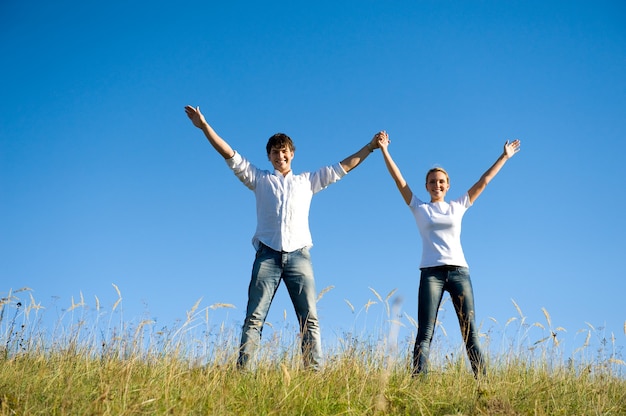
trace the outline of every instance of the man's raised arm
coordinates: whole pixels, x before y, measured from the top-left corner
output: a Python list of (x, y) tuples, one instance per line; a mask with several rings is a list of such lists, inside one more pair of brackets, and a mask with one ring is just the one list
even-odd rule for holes
[(190, 120), (192, 121), (193, 125), (202, 130), (206, 137), (210, 143), (220, 155), (226, 159), (229, 159), (233, 157), (235, 152), (227, 142), (218, 135), (206, 121), (200, 110), (199, 106), (195, 108), (189, 105), (185, 107), (185, 111)]

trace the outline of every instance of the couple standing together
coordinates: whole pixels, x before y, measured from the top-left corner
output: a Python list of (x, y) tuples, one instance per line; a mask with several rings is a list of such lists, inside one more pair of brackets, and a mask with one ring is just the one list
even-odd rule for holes
[(290, 137), (281, 133), (274, 134), (268, 141), (266, 147), (267, 156), (273, 167), (273, 171), (259, 169), (236, 151), (212, 129), (198, 107), (186, 106), (185, 111), (194, 126), (202, 130), (208, 140), (243, 184), (254, 192), (256, 200), (257, 226), (252, 242), (256, 250), (248, 292), (248, 300), (237, 363), (240, 368), (250, 367), (260, 343), (262, 330), (272, 301), (281, 281), (285, 283), (297, 316), (301, 333), (301, 347), (305, 368), (320, 368), (322, 357), (320, 331), (316, 307), (316, 290), (309, 248), (313, 245), (308, 221), (310, 204), (313, 195), (339, 180), (363, 161), (377, 148), (381, 150), (386, 166), (404, 200), (414, 215), (422, 240), (421, 274), (418, 295), (418, 331), (413, 354), (413, 374), (426, 374), (429, 350), (435, 327), (437, 314), (444, 292), (448, 290), (456, 312), (472, 369), (476, 377), (486, 373), (486, 363), (480, 348), (478, 330), (475, 320), (474, 296), (467, 263), (464, 256), (460, 239), (462, 218), (464, 214), (508, 160), (520, 150), (520, 140), (506, 141), (503, 151), (496, 161), (463, 196), (447, 203), (444, 199), (450, 186), (449, 176), (444, 169), (437, 167), (427, 171), (425, 187), (430, 196), (430, 202), (421, 201), (412, 191), (392, 158), (388, 148), (390, 140), (386, 132), (380, 131), (362, 148), (338, 163), (310, 172), (294, 174), (290, 165), (295, 153), (295, 147)]

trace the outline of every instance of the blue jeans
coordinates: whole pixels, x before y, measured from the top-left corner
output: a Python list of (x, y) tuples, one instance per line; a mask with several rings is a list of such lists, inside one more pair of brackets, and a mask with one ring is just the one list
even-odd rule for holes
[(291, 252), (279, 252), (261, 244), (257, 251), (248, 292), (248, 300), (246, 316), (243, 326), (238, 362), (239, 368), (248, 368), (257, 351), (260, 343), (263, 328), (270, 306), (282, 279), (285, 283), (296, 313), (301, 334), (301, 348), (305, 367), (319, 368), (321, 361), (321, 339), (316, 307), (316, 290), (310, 254), (308, 248), (304, 248)]
[(437, 318), (438, 310), (441, 303), (444, 291), (448, 291), (455, 309), (463, 338), (474, 375), (485, 374), (486, 370), (484, 358), (479, 345), (479, 335), (475, 320), (474, 296), (468, 268), (452, 266), (422, 268), (421, 274), (418, 298), (418, 332), (414, 348), (413, 359), (413, 374), (421, 373), (426, 374), (430, 345), (432, 340)]

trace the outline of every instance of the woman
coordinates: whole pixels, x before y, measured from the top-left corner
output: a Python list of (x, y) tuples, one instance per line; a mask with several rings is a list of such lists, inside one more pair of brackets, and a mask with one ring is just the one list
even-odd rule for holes
[(486, 373), (485, 360), (480, 349), (478, 329), (475, 322), (474, 296), (467, 263), (464, 256), (460, 240), (462, 217), (508, 160), (520, 150), (520, 140), (506, 141), (503, 152), (496, 161), (462, 197), (447, 203), (444, 199), (450, 186), (448, 174), (444, 169), (436, 167), (428, 171), (426, 177), (426, 189), (430, 195), (430, 203), (424, 202), (414, 195), (388, 151), (389, 138), (386, 132), (379, 137), (379, 143), (386, 165), (402, 196), (415, 217), (423, 245), (420, 267), (421, 272), (418, 299), (418, 331), (413, 354), (413, 374), (426, 374), (429, 350), (433, 335), (438, 311), (444, 291), (449, 291), (459, 322), (463, 338), (475, 377)]

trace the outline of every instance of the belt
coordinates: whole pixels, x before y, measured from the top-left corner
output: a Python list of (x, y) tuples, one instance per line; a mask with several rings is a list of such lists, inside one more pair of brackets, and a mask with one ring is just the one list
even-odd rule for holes
[(279, 253), (284, 254), (289, 252), (282, 250), (281, 251), (275, 250), (274, 249), (259, 241), (259, 246), (260, 248), (263, 247), (268, 249), (276, 253)]
[(421, 268), (421, 270), (446, 271), (457, 271), (462, 268), (463, 268), (463, 266), (445, 265), (440, 265), (442, 266), (437, 266)]

